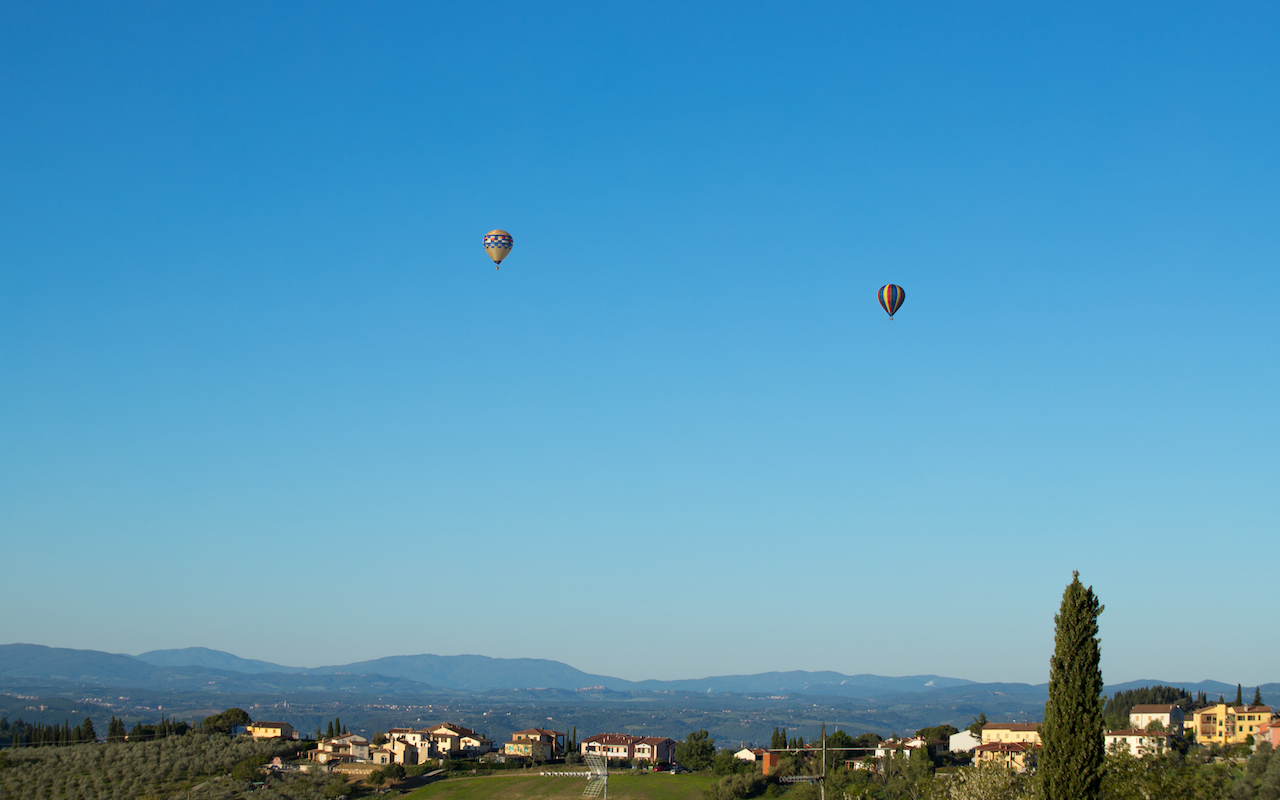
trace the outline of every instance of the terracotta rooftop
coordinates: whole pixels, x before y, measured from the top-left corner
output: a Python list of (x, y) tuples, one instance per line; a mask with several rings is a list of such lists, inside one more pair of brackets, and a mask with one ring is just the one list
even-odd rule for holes
[(463, 726), (449, 723), (443, 723), (427, 729), (431, 732), (437, 731), (442, 729), (446, 729), (459, 736), (472, 736), (476, 732)]
[(642, 738), (625, 734), (608, 733), (594, 735), (582, 740), (582, 744), (595, 743), (606, 745), (631, 745), (644, 740)]
[(975, 748), (975, 752), (1024, 752), (1034, 746), (1028, 743), (1014, 742), (996, 742), (980, 745)]
[(1131, 708), (1131, 713), (1169, 713), (1172, 709), (1178, 707), (1174, 704), (1158, 704), (1154, 705), (1136, 705)]

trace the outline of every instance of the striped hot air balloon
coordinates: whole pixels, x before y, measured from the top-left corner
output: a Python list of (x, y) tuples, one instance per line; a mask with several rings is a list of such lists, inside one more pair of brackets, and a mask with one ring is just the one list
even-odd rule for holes
[(893, 284), (889, 284), (880, 288), (878, 292), (878, 297), (880, 304), (889, 315), (891, 321), (894, 315), (902, 305), (905, 299), (905, 292), (900, 286)]
[(511, 251), (513, 244), (513, 238), (507, 231), (495, 229), (483, 236), (483, 245), (486, 252), (495, 264), (495, 269), (498, 269), (501, 262)]

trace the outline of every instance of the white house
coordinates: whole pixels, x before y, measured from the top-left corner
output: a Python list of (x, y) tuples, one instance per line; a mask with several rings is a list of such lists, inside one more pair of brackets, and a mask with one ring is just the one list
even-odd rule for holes
[(916, 749), (924, 747), (927, 752), (931, 752), (942, 746), (942, 742), (938, 740), (929, 740), (917, 737), (908, 740), (892, 739), (884, 740), (877, 744), (874, 753), (876, 758), (885, 758), (899, 752), (907, 754)]
[(744, 748), (734, 753), (735, 758), (749, 762), (758, 762), (763, 760), (763, 754), (769, 751), (759, 748)]
[(904, 747), (914, 750), (918, 747), (928, 747), (928, 752), (932, 755), (940, 755), (947, 747), (948, 743), (941, 740), (916, 736), (904, 741)]
[(1161, 755), (1169, 749), (1169, 741), (1173, 734), (1168, 731), (1129, 729), (1107, 732), (1104, 736), (1107, 752), (1125, 752), (1140, 758), (1146, 755)]
[(322, 764), (332, 762), (367, 762), (369, 758), (369, 741), (363, 737), (355, 734), (347, 734), (342, 736), (323, 740), (317, 743), (317, 749), (308, 752), (309, 758)]
[(949, 750), (952, 752), (970, 752), (982, 743), (980, 737), (976, 736), (968, 730), (964, 730), (949, 736)]
[(1163, 730), (1173, 733), (1182, 732), (1185, 717), (1183, 709), (1176, 705), (1167, 704), (1157, 705), (1135, 705), (1131, 710), (1129, 718), (1131, 727), (1135, 729), (1145, 729), (1153, 722), (1159, 721)]

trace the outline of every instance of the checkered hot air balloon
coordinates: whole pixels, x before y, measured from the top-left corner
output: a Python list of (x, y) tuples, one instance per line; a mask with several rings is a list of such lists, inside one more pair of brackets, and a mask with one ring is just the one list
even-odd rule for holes
[(496, 270), (501, 262), (511, 251), (513, 244), (513, 237), (507, 232), (496, 228), (483, 236), (483, 245), (486, 252), (495, 264)]
[(899, 310), (903, 303), (905, 298), (905, 292), (900, 286), (893, 284), (889, 284), (880, 288), (878, 292), (878, 298), (881, 305), (888, 314), (892, 321), (893, 315)]

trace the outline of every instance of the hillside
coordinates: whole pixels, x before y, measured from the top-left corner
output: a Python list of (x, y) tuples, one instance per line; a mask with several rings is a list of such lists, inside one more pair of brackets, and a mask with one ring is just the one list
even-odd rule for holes
[(135, 656), (136, 659), (152, 665), (165, 667), (176, 666), (195, 666), (218, 670), (230, 670), (245, 674), (278, 673), (300, 673), (308, 671), (302, 668), (289, 667), (254, 659), (247, 659), (225, 652), (202, 647), (187, 648), (149, 651)]

